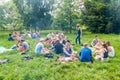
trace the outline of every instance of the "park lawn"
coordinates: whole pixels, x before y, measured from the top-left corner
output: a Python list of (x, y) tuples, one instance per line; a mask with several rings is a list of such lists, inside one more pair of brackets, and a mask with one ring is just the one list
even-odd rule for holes
[[(28, 41), (30, 44), (30, 50), (28, 54), (24, 55), (20, 55), (18, 51), (5, 52), (5, 53), (0, 54), (0, 59), (9, 59), (10, 61), (9, 63), (1, 64), (0, 67), (0, 80), (39, 80), (120, 80), (120, 51), (119, 53), (120, 45), (120, 35), (110, 34), (97, 34), (102, 41), (104, 41), (108, 40), (111, 42), (115, 49), (116, 54), (114, 58), (110, 58), (110, 61), (108, 62), (103, 62), (95, 61), (93, 62), (95, 63), (91, 64), (82, 63), (78, 61), (72, 62), (68, 62), (64, 64), (63, 63), (55, 62), (56, 57), (60, 55), (55, 55), (53, 59), (48, 59), (48, 60), (43, 57), (43, 55), (35, 55), (34, 50), (37, 40), (33, 39), (28, 39)], [(11, 42), (7, 41), (7, 38), (8, 32), (0, 32), (0, 46), (5, 46), (3, 47), (9, 48), (13, 45), (17, 43), (15, 42)], [(86, 42), (90, 44), (90, 43), (96, 34), (88, 33), (83, 33), (82, 39), (82, 43), (84, 43)], [(74, 50), (78, 51), (79, 52), (81, 48), (81, 46), (79, 45), (75, 45), (74, 41), (75, 37), (75, 34), (66, 34), (64, 35), (68, 36), (71, 41), (73, 45)], [(27, 55), (30, 55), (34, 57), (34, 59), (32, 60), (27, 61), (23, 61), (22, 58)], [(42, 32), (41, 33), (42, 37), (44, 37), (51, 31), (44, 31)]]

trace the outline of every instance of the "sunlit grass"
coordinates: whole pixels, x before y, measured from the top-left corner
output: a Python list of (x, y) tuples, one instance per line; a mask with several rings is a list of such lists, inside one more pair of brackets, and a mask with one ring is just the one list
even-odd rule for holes
[[(28, 40), (30, 44), (30, 49), (31, 49), (28, 54), (24, 55), (20, 55), (18, 51), (13, 51), (0, 54), (0, 59), (9, 59), (10, 61), (9, 63), (1, 64), (0, 67), (0, 80), (4, 80), (2, 79), (9, 80), (119, 80), (120, 78), (120, 50), (119, 52), (120, 46), (120, 35), (110, 34), (97, 34), (99, 38), (103, 41), (110, 40), (115, 49), (116, 55), (114, 58), (110, 58), (110, 61), (108, 62), (104, 62), (94, 61), (94, 63), (89, 65), (78, 61), (73, 62), (69, 62), (64, 64), (57, 62), (55, 62), (55, 60), (58, 55), (55, 55), (53, 59), (46, 60), (43, 56), (44, 55), (35, 55), (34, 50), (36, 44), (36, 40), (34, 39), (28, 39)], [(8, 32), (2, 32), (0, 35), (0, 46), (5, 46), (3, 47), (9, 48), (13, 45), (17, 43), (15, 42), (11, 42), (7, 41), (7, 38)], [(96, 34), (86, 33), (84, 33), (82, 37), (82, 43), (88, 42), (90, 45), (90, 43)], [(69, 37), (72, 43), (73, 44), (75, 44), (75, 39), (76, 35), (74, 34), (64, 34), (67, 35)], [(32, 60), (27, 61), (23, 61), (22, 58), (27, 55), (30, 55), (34, 57), (34, 59)], [(73, 47), (75, 50), (79, 52), (82, 46), (79, 45), (73, 45)], [(45, 37), (47, 34), (48, 33), (52, 31), (42, 31), (41, 33), (42, 37)]]

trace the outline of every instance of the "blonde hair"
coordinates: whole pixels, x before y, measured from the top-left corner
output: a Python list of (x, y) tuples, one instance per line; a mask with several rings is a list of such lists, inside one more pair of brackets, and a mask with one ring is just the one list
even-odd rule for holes
[(80, 26), (80, 24), (77, 24), (76, 27), (79, 28)]

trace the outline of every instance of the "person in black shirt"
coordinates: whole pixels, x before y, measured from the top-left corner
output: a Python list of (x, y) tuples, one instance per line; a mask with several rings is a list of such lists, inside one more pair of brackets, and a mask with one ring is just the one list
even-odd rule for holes
[(75, 41), (77, 45), (77, 43), (81, 44), (80, 38), (82, 37), (82, 30), (79, 24), (76, 25), (78, 26), (76, 26), (78, 30), (77, 35)]
[(61, 41), (57, 40), (55, 46), (54, 45), (55, 51), (55, 53), (58, 54), (63, 53), (63, 45), (59, 42)]

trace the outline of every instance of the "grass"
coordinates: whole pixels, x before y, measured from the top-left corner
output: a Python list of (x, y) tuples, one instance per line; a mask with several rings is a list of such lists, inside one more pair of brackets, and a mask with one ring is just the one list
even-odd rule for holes
[[(110, 40), (115, 49), (116, 55), (114, 58), (110, 58), (110, 61), (108, 62), (104, 62), (94, 61), (94, 63), (89, 65), (89, 64), (78, 62), (80, 61), (70, 62), (64, 64), (57, 62), (55, 62), (55, 60), (58, 55), (54, 55), (56, 56), (52, 59), (47, 60), (42, 56), (44, 55), (35, 55), (34, 50), (36, 44), (36, 40), (34, 39), (28, 39), (30, 46), (31, 49), (29, 53), (27, 54), (26, 55), (30, 55), (34, 57), (34, 60), (24, 61), (22, 59), (25, 55), (20, 55), (18, 51), (5, 52), (5, 53), (0, 54), (0, 59), (10, 59), (10, 61), (9, 63), (1, 64), (0, 67), (0, 80), (120, 80), (120, 54), (119, 49), (120, 45), (120, 35), (110, 34), (97, 34), (102, 41), (109, 40)], [(13, 45), (17, 43), (15, 42), (11, 42), (7, 41), (7, 38), (8, 32), (0, 32), (0, 46), (5, 46), (3, 47), (9, 48)], [(82, 43), (86, 42), (90, 43), (96, 34), (86, 33), (84, 33), (82, 37)], [(71, 40), (72, 44), (76, 44), (74, 42), (75, 34), (64, 34), (68, 36), (69, 36), (70, 40)], [(74, 47), (73, 48), (79, 52), (79, 51), (81, 48), (81, 46), (79, 45), (74, 45)], [(41, 33), (42, 37), (45, 37), (48, 32), (52, 32), (50, 31), (42, 31)]]

